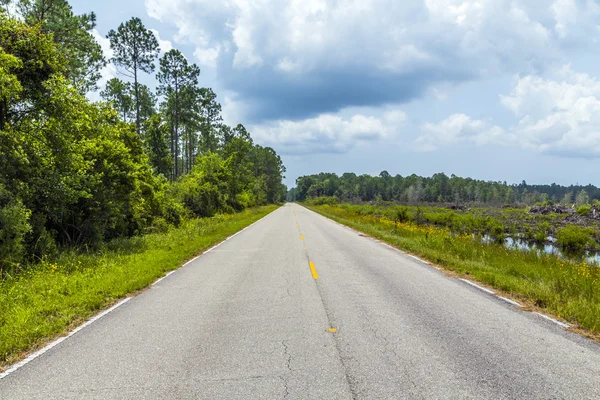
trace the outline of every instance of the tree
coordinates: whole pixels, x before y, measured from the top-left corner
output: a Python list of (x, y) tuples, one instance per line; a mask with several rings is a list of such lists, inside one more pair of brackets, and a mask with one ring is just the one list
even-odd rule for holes
[(92, 31), (96, 25), (96, 15), (92, 12), (87, 14), (77, 15), (73, 14), (72, 8), (66, 0), (17, 0), (17, 8), (27, 24), (31, 26), (39, 25), (43, 34), (51, 34), (54, 41), (57, 45), (58, 52), (62, 55), (65, 65), (65, 75), (81, 93), (86, 93), (91, 90), (97, 89), (97, 83), (101, 76), (100, 71), (106, 63), (101, 47), (94, 38)]
[(181, 98), (182, 91), (188, 88), (197, 86), (200, 69), (196, 64), (189, 64), (187, 60), (179, 50), (173, 49), (164, 54), (160, 61), (160, 72), (156, 75), (159, 82), (159, 94), (166, 96), (173, 119), (172, 126), (173, 141), (172, 149), (174, 149), (174, 178), (179, 177), (179, 118), (181, 110)]
[(222, 123), (221, 110), (221, 105), (216, 100), (216, 95), (212, 89), (208, 88), (201, 88), (201, 115), (202, 121), (201, 125), (200, 150), (202, 152), (215, 152), (219, 143), (219, 141), (216, 135), (217, 127)]
[(141, 133), (141, 123), (140, 110), (141, 104), (140, 89), (138, 81), (138, 77), (139, 71), (151, 73), (155, 70), (154, 60), (158, 57), (159, 51), (159, 44), (154, 34), (149, 30), (145, 28), (142, 22), (139, 18), (134, 17), (125, 23), (120, 24), (117, 31), (111, 30), (106, 37), (110, 40), (110, 45), (114, 52), (114, 56), (112, 60), (117, 66), (124, 69), (124, 74), (129, 77), (134, 79), (134, 83), (136, 114), (136, 128), (138, 135)]
[[(135, 121), (136, 116), (135, 111), (135, 93), (134, 86), (129, 82), (122, 81), (117, 78), (113, 78), (107, 82), (105, 89), (99, 94), (104, 100), (111, 103), (119, 113), (123, 121), (128, 123)], [(140, 120), (143, 126), (144, 122), (156, 113), (156, 97), (152, 92), (149, 87), (143, 84), (139, 84)]]
[(562, 204), (567, 205), (572, 205), (573, 203), (573, 192), (566, 192), (561, 201)]
[(108, 81), (104, 90), (100, 94), (101, 98), (112, 104), (114, 108), (118, 111), (121, 117), (124, 122), (130, 122), (132, 118), (132, 113), (134, 109), (134, 99), (131, 95), (131, 85), (129, 82), (125, 82), (117, 78), (113, 78)]
[(166, 177), (168, 176), (172, 166), (172, 161), (169, 149), (168, 139), (169, 133), (167, 125), (160, 114), (155, 114), (148, 119), (144, 124), (144, 144), (151, 164), (155, 172), (163, 175)]
[(590, 199), (588, 194), (583, 188), (578, 194), (576, 200), (576, 204), (577, 206), (588, 205), (590, 201)]

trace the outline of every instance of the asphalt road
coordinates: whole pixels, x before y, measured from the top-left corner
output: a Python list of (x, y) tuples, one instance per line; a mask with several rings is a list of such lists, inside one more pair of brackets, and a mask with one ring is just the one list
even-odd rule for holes
[(0, 399), (412, 399), (600, 399), (600, 345), (569, 332), (533, 314), (522, 311), (369, 238), (364, 237), (299, 206), (288, 204), (207, 254), (197, 259), (0, 381)]

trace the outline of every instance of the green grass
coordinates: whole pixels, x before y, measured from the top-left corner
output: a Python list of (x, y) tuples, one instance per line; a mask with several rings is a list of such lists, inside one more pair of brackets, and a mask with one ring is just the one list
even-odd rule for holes
[(349, 207), (324, 205), (320, 206), (307, 205), (307, 207), (323, 215), (435, 263), (459, 274), (468, 276), (545, 310), (588, 331), (596, 338), (600, 338), (600, 268), (586, 263), (571, 262), (552, 255), (540, 254), (534, 251), (524, 251), (508, 249), (501, 245), (485, 244), (469, 235), (457, 235), (442, 227), (426, 226), (419, 226), (413, 223), (399, 223), (387, 218), (360, 212), (360, 206)]
[(62, 254), (57, 261), (41, 263), (13, 276), (5, 276), (0, 283), (0, 365), (16, 361), (24, 352), (39, 346), (89, 317), (117, 300), (146, 287), (166, 272), (178, 268), (182, 263), (276, 209), (278, 206), (265, 206), (230, 215), (188, 221), (179, 228), (173, 228), (167, 232), (150, 234), (140, 237), (113, 241), (94, 254), (84, 255), (71, 252)]

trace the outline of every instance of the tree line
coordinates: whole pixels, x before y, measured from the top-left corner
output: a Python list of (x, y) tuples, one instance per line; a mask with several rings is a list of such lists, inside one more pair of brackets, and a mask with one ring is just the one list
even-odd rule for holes
[[(107, 34), (115, 57), (107, 61), (92, 33), (96, 23), (95, 13), (76, 15), (66, 0), (0, 0), (0, 270), (11, 270), (25, 263), (52, 256), (66, 247), (94, 248), (111, 239), (136, 235), (178, 224), (184, 219), (237, 211), (251, 206), (282, 201), (287, 193), (282, 181), (285, 167), (273, 148), (258, 146), (242, 124), (230, 128), (223, 123), (220, 106), (213, 91), (199, 86), (200, 69), (175, 48), (161, 56), (157, 38), (138, 18), (132, 18)], [(104, 88), (99, 88), (100, 71), (110, 60), (128, 80), (111, 79)], [(141, 75), (156, 72), (157, 93), (139, 82)], [(87, 92), (100, 89), (103, 101), (93, 102), (86, 98)]]
[(287, 201), (303, 201), (320, 197), (335, 197), (338, 201), (349, 202), (393, 201), (408, 204), (431, 203), (479, 204), (498, 205), (511, 205), (522, 204), (531, 205), (542, 202), (584, 205), (593, 200), (600, 199), (600, 189), (592, 185), (583, 186), (579, 185), (563, 186), (555, 184), (547, 185), (529, 185), (524, 181), (519, 184), (508, 184), (504, 182), (485, 181), (437, 173), (430, 177), (422, 177), (414, 174), (404, 177), (400, 175), (392, 176), (386, 171), (382, 171), (379, 176), (359, 175), (352, 173), (345, 173), (341, 176), (331, 173), (322, 173), (299, 177), (296, 181), (296, 187), (288, 191)]

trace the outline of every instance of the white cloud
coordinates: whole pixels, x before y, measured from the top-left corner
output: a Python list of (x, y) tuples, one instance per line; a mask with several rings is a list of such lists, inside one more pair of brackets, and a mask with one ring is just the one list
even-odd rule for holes
[[(485, 77), (505, 76), (509, 74), (538, 72), (558, 62), (564, 63), (564, 49), (575, 43), (587, 43), (600, 35), (597, 25), (598, 8), (592, 0), (402, 0), (297, 0), (283, 1), (261, 0), (144, 0), (149, 16), (177, 27), (176, 41), (194, 44), (196, 58), (203, 64), (219, 68), (218, 75), (224, 87), (237, 92), (244, 98), (257, 104), (263, 102), (268, 110), (272, 101), (280, 107), (285, 107), (287, 97), (294, 96), (306, 99), (305, 110), (291, 104), (302, 117), (337, 111), (350, 106), (376, 106), (407, 101), (423, 95), (429, 89), (445, 82), (458, 82)], [(329, 98), (321, 105), (314, 89), (326, 85)], [(360, 86), (346, 95), (335, 97), (331, 93), (340, 92), (339, 87)], [(258, 117), (277, 118), (267, 112)]]
[(557, 0), (550, 8), (546, 1), (538, 0), (520, 4), (511, 0), (410, 0), (399, 2), (395, 0), (322, 0), (278, 2), (261, 0), (251, 2), (244, 0), (225, 0), (218, 2), (207, 0), (145, 0), (146, 8), (150, 17), (177, 25), (179, 40), (192, 42), (200, 49), (213, 49), (226, 43), (233, 47), (231, 62), (235, 68), (250, 68), (268, 62), (272, 66), (301, 65), (306, 71), (329, 65), (366, 64), (375, 69), (384, 68), (403, 70), (423, 64), (443, 64), (447, 57), (474, 61), (488, 71), (504, 64), (527, 63), (532, 59), (544, 60), (556, 50), (553, 36), (555, 32), (563, 32), (571, 24), (560, 12), (565, 8), (579, 13), (593, 8), (576, 5), (572, 0)]
[(194, 55), (196, 59), (201, 66), (208, 66), (215, 67), (220, 51), (220, 47), (218, 46), (214, 48), (198, 48), (194, 51)]
[(490, 144), (509, 144), (515, 139), (500, 127), (481, 120), (475, 120), (464, 114), (455, 114), (438, 123), (426, 123), (421, 128), (421, 134), (415, 141), (415, 146), (416, 150), (425, 151), (433, 151), (445, 146), (466, 142), (473, 142), (479, 145)]
[(535, 149), (541, 152), (586, 157), (600, 157), (600, 80), (583, 73), (577, 73), (567, 66), (558, 72), (552, 80), (535, 75), (530, 75), (518, 78), (510, 95), (501, 97), (501, 103), (509, 109), (519, 118), (519, 122), (513, 129), (523, 147)]
[(600, 157), (600, 80), (583, 73), (574, 72), (567, 66), (556, 73), (553, 79), (532, 75), (517, 78), (514, 87), (509, 95), (500, 96), (500, 102), (515, 115), (518, 121), (515, 125), (505, 129), (482, 120), (475, 120), (464, 114), (455, 114), (438, 123), (426, 123), (421, 128), (421, 133), (415, 142), (416, 148), (427, 151), (436, 150), (444, 146), (464, 142), (470, 142), (478, 145), (493, 144), (516, 146), (542, 153), (579, 157)]
[(159, 31), (155, 29), (149, 29), (155, 36), (158, 41), (160, 49), (160, 53), (163, 54), (173, 49), (173, 45), (172, 45), (171, 41), (161, 39)]
[(555, 31), (562, 39), (575, 38), (583, 39), (597, 37), (598, 31), (598, 19), (600, 16), (600, 6), (593, 0), (555, 0), (552, 4), (551, 9), (555, 22)]
[(387, 111), (381, 118), (360, 114), (355, 114), (348, 118), (337, 115), (323, 114), (317, 117), (299, 121), (283, 120), (252, 126), (250, 130), (258, 143), (274, 147), (283, 154), (343, 153), (357, 146), (370, 142), (392, 137), (407, 117), (402, 111)]

